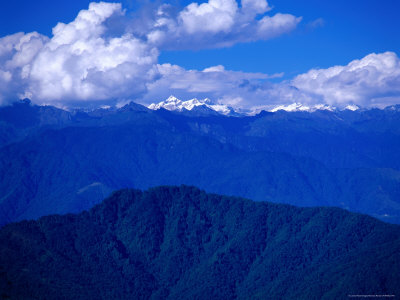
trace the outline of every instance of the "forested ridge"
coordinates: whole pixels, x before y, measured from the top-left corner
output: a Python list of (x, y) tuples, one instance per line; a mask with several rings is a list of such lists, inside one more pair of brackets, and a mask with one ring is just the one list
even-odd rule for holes
[(196, 188), (186, 186), (174, 187), (164, 186), (143, 191), (128, 189), (118, 191), (90, 210), (77, 214), (45, 216), (36, 221), (25, 221), (6, 225), (0, 231), (0, 296), (4, 299), (205, 299), (327, 299), (347, 299), (349, 294), (389, 294), (400, 295), (400, 229), (398, 225), (387, 224), (368, 216), (348, 212), (338, 208), (298, 208), (288, 205), (253, 201), (240, 198), (208, 194)]

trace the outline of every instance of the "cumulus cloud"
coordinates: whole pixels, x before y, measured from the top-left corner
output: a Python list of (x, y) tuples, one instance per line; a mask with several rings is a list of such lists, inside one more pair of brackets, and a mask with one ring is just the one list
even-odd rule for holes
[(36, 57), (37, 53), (42, 49), (44, 44), (48, 41), (48, 38), (35, 32), (27, 34), (19, 33), (0, 38), (0, 104), (4, 104), (12, 98), (18, 97), (17, 95), (21, 96), (29, 85), (30, 81), (29, 74), (32, 60)]
[(146, 91), (146, 83), (157, 76), (155, 67), (158, 59), (158, 50), (150, 45), (128, 33), (117, 36), (109, 34), (105, 21), (116, 16), (124, 16), (120, 3), (91, 3), (88, 10), (82, 10), (73, 22), (68, 24), (60, 23), (53, 29), (53, 37), (50, 39), (37, 33), (24, 34), (20, 33), (5, 37), (0, 40), (0, 88), (3, 103), (12, 96), (27, 97), (38, 103), (52, 103), (56, 102), (65, 103), (69, 101), (85, 100), (90, 101), (137, 96)]
[(65, 103), (69, 101), (85, 100), (90, 101), (137, 96), (145, 92), (147, 82), (153, 80), (157, 76), (155, 67), (159, 53), (157, 49), (128, 33), (117, 36), (109, 34), (105, 21), (111, 18), (125, 15), (120, 3), (90, 3), (89, 9), (81, 11), (73, 22), (68, 24), (60, 23), (53, 29), (53, 35), (51, 39), (34, 32), (27, 34), (19, 33), (0, 39), (0, 89), (2, 96), (1, 101), (5, 102), (13, 96), (28, 97), (38, 103)]
[(264, 15), (271, 9), (266, 0), (242, 0), (240, 8), (236, 0), (209, 0), (208, 2), (200, 4), (196, 3), (191, 3), (180, 11), (176, 11), (169, 5), (162, 5), (158, 9), (152, 16), (152, 20), (147, 23), (146, 36), (149, 42), (162, 49), (197, 49), (227, 47), (238, 43), (249, 42), (259, 40), (266, 40), (283, 34), (292, 31), (302, 19), (290, 14), (278, 13), (272, 16)]
[(354, 60), (345, 66), (336, 66), (326, 69), (313, 69), (306, 73), (297, 76), (291, 81), (291, 85), (295, 87), (302, 92), (309, 102), (321, 101), (321, 102), (339, 106), (350, 103), (357, 104), (363, 106), (386, 105), (390, 102), (400, 102), (400, 61), (397, 55), (391, 51), (379, 54), (370, 54), (359, 60)]
[(73, 22), (67, 24), (59, 23), (53, 30), (53, 36), (43, 47), (32, 62), (30, 69), (30, 85), (27, 91), (33, 98), (49, 101), (68, 99), (91, 100), (99, 100), (132, 96), (145, 92), (145, 83), (155, 77), (154, 67), (158, 57), (158, 50), (129, 34), (124, 34), (120, 36), (107, 36), (107, 28), (103, 22), (115, 15), (123, 16), (123, 12), (120, 4), (112, 3), (91, 3), (88, 10), (81, 11)]

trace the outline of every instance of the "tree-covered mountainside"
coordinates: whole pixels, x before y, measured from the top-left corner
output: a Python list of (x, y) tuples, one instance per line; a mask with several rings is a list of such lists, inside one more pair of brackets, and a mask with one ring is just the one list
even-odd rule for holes
[(348, 295), (400, 295), (400, 227), (382, 222), (368, 216), (352, 213), (336, 208), (298, 208), (290, 205), (251, 201), (245, 199), (208, 194), (194, 187), (181, 186), (152, 188), (144, 192), (128, 189), (116, 192), (103, 202), (90, 210), (76, 215), (56, 215), (43, 217), (36, 221), (25, 221), (6, 225), (0, 231), (0, 297), (5, 299), (266, 299), (348, 299)]
[(92, 111), (77, 111), (69, 112), (51, 107), (40, 107), (24, 102), (0, 109), (0, 225), (17, 220), (36, 218), (44, 215), (56, 213), (78, 212), (91, 207), (106, 197), (113, 189), (134, 188), (145, 189), (152, 186), (185, 184), (197, 186), (211, 192), (303, 206), (337, 206), (353, 211), (365, 213), (389, 222), (400, 223), (400, 111), (397, 106), (383, 110), (292, 112), (279, 111), (275, 113), (264, 112), (252, 117), (229, 117), (218, 115), (200, 115), (195, 112), (174, 113), (165, 110), (151, 111), (142, 106), (132, 103), (119, 109), (99, 109)]

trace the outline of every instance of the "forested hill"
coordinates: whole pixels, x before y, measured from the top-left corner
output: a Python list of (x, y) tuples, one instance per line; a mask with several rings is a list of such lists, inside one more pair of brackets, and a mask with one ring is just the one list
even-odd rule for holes
[(4, 299), (262, 299), (347, 299), (351, 294), (378, 295), (400, 295), (400, 226), (384, 223), (368, 216), (352, 213), (336, 208), (297, 208), (289, 205), (250, 201), (245, 199), (208, 194), (194, 187), (181, 186), (152, 188), (144, 192), (137, 190), (120, 190), (87, 212), (76, 215), (58, 215), (43, 217), (36, 221), (26, 221), (6, 225), (0, 231), (0, 296)]

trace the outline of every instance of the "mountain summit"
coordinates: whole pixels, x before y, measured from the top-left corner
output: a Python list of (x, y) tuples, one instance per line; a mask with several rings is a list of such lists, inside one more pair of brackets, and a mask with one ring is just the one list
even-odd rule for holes
[(334, 106), (326, 104), (318, 104), (310, 105), (302, 103), (294, 102), (290, 104), (269, 105), (247, 109), (236, 108), (220, 103), (216, 103), (208, 98), (200, 99), (195, 98), (185, 101), (183, 101), (172, 95), (165, 100), (158, 103), (153, 103), (147, 106), (150, 110), (158, 110), (162, 108), (171, 111), (183, 112), (188, 111), (200, 111), (204, 112), (208, 111), (208, 114), (216, 113), (229, 116), (250, 116), (255, 115), (264, 110), (271, 112), (285, 111), (288, 112), (305, 112), (326, 111), (337, 112), (349, 110), (354, 111), (360, 110), (360, 107), (356, 105), (348, 105), (345, 107), (338, 108)]
[(185, 110), (190, 111), (195, 110), (199, 108), (207, 108), (212, 111), (216, 112), (223, 115), (234, 115), (236, 114), (235, 110), (231, 107), (227, 105), (223, 104), (219, 104), (212, 102), (209, 98), (201, 99), (194, 98), (186, 101), (183, 101), (172, 95), (164, 101), (157, 103), (153, 103), (148, 106), (149, 109), (156, 110), (163, 108), (170, 111), (177, 111), (181, 112)]

